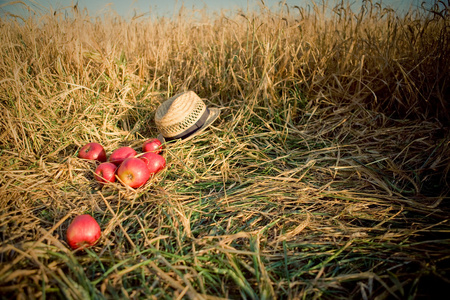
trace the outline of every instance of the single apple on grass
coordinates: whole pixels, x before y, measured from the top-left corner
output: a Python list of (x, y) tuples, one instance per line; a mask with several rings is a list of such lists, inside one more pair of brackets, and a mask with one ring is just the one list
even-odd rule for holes
[(132, 157), (134, 158), (127, 158), (120, 166), (117, 171), (117, 175), (121, 182), (133, 188), (137, 188), (145, 184), (150, 177), (150, 172), (147, 166), (141, 159)]
[(84, 214), (76, 217), (68, 227), (66, 235), (67, 241), (71, 248), (73, 249), (89, 247), (95, 245), (99, 239), (101, 235), (101, 230), (99, 225), (95, 219), (91, 215)]
[(155, 138), (151, 139), (150, 139), (144, 142), (142, 149), (143, 152), (149, 152), (160, 153), (162, 149), (161, 148), (161, 142), (159, 139)]
[(93, 142), (85, 145), (81, 148), (78, 154), (78, 157), (84, 159), (92, 160), (96, 160), (101, 162), (105, 162), (106, 160), (106, 153), (102, 145), (98, 143)]
[(109, 161), (117, 166), (118, 166), (126, 159), (132, 157), (133, 157), (138, 154), (137, 153), (133, 148), (127, 146), (116, 149), (116, 150), (113, 151), (109, 158)]
[(117, 167), (116, 165), (110, 162), (105, 162), (103, 163), (102, 163), (96, 168), (95, 173), (95, 178), (100, 184), (104, 184), (108, 182), (115, 182), (115, 175)]
[(147, 167), (149, 170), (150, 174), (155, 174), (162, 170), (166, 165), (166, 162), (163, 156), (160, 155), (153, 152), (147, 152), (138, 157), (140, 158), (139, 159), (146, 163)]

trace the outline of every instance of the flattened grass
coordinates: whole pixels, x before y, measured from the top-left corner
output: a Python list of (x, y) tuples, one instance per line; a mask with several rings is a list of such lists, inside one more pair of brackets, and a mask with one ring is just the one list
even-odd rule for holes
[[(6, 19), (1, 19), (0, 102), (3, 117), (0, 121), (0, 292), (2, 297), (87, 299), (118, 298), (191, 299), (356, 298), (429, 298), (449, 283), (449, 181), (448, 84), (445, 74), (449, 67), (448, 20), (447, 10), (416, 10), (402, 17), (378, 5), (367, 3), (365, 12), (357, 14), (339, 5), (328, 20), (318, 8), (312, 12), (298, 7), (272, 12), (262, 7), (260, 12), (196, 19), (182, 10), (178, 19), (149, 18), (126, 21), (112, 14), (96, 19), (74, 9), (68, 16), (59, 11), (20, 23)], [(143, 187), (133, 191), (116, 183), (100, 188), (93, 180), (96, 163), (76, 158), (79, 147), (92, 140), (102, 143), (109, 154), (123, 144), (139, 149), (144, 140), (157, 134), (153, 118), (156, 107), (170, 95), (188, 89), (195, 91), (211, 105), (222, 108), (221, 118), (206, 131), (189, 142), (168, 144), (164, 153), (168, 167)], [(96, 246), (85, 251), (70, 251), (64, 233), (75, 214), (92, 214), (102, 226), (102, 239)]]

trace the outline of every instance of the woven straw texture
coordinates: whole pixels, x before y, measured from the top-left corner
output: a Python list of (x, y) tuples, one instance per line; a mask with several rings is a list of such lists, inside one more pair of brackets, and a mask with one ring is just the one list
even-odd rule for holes
[(178, 94), (167, 100), (158, 107), (155, 116), (155, 122), (160, 132), (166, 137), (173, 137), (182, 133), (196, 123), (200, 118), (206, 109), (206, 106), (199, 96), (192, 91), (189, 92)]

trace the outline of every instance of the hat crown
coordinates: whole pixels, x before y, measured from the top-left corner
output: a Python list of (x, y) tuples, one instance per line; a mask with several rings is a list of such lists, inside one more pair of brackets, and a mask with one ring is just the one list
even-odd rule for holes
[(169, 99), (160, 105), (157, 110), (155, 116), (155, 122), (160, 132), (167, 137), (172, 137), (182, 133), (193, 125), (199, 120), (206, 109), (206, 104), (194, 92), (190, 91), (189, 92), (178, 94)]

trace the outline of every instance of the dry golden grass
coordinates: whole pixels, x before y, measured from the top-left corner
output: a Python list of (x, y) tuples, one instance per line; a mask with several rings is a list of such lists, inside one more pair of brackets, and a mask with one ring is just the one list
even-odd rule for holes
[[(183, 9), (175, 20), (140, 16), (126, 22), (113, 12), (97, 19), (77, 10), (48, 12), (33, 19), (4, 18), (0, 20), (0, 138), (0, 294), (3, 298), (32, 299), (144, 298), (149, 299), (275, 299), (323, 298), (328, 299), (388, 299), (431, 298), (450, 282), (449, 172), (450, 168), (449, 127), (449, 6), (413, 11), (401, 17), (377, 4), (366, 3), (365, 10), (357, 15), (344, 5), (335, 8), (333, 15), (325, 18), (320, 7), (310, 11), (298, 7), (284, 7), (276, 13), (262, 6), (259, 12), (200, 18)], [(104, 145), (109, 155), (117, 146), (128, 145), (138, 149), (145, 139), (158, 135), (153, 119), (157, 106), (168, 97), (183, 90), (194, 90), (212, 106), (223, 108), (221, 117), (212, 127), (190, 142), (169, 144), (164, 152), (168, 167), (145, 186), (135, 191), (114, 183), (99, 189), (92, 178), (96, 163), (77, 159), (78, 148), (92, 140)], [(101, 242), (84, 252), (69, 250), (64, 233), (75, 214), (92, 214), (102, 226)]]

